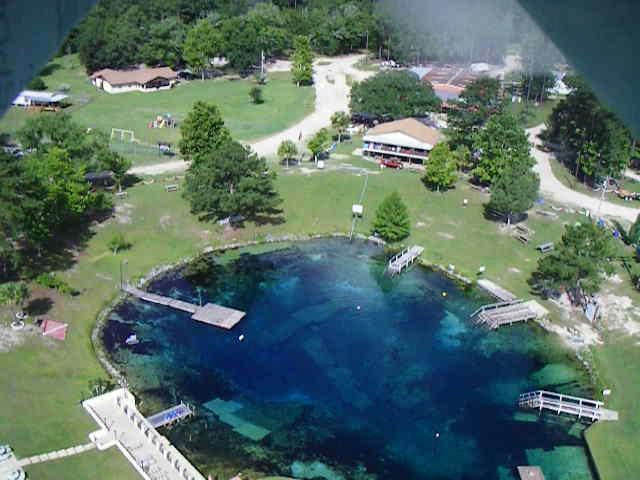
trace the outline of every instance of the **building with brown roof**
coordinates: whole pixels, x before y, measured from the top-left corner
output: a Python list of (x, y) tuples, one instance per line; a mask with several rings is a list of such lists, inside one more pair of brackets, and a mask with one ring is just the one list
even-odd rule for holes
[(93, 85), (109, 93), (118, 93), (134, 91), (150, 92), (172, 88), (177, 81), (177, 73), (168, 67), (160, 67), (156, 68), (144, 68), (132, 70), (120, 70), (104, 69), (94, 72), (90, 77)]
[(381, 124), (367, 131), (363, 139), (363, 155), (382, 159), (392, 159), (413, 164), (424, 164), (430, 152), (436, 144), (443, 140), (443, 135), (436, 129), (428, 126), (413, 118), (404, 119)]

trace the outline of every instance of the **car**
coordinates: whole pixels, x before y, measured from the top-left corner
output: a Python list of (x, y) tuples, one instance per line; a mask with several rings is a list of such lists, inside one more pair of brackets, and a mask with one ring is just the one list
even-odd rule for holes
[(400, 169), (404, 168), (402, 162), (396, 159), (381, 159), (380, 162), (381, 165), (388, 168)]

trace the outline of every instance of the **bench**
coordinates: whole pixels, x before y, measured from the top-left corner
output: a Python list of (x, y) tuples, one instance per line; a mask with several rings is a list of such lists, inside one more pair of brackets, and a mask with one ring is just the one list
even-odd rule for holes
[(115, 195), (118, 198), (127, 198), (128, 196), (128, 192), (126, 191), (119, 191), (121, 192), (116, 192)]
[(178, 191), (179, 187), (179, 185), (177, 184), (169, 184), (171, 185), (166, 185), (165, 188), (166, 192), (174, 192)]
[(552, 242), (548, 242), (539, 245), (535, 248), (539, 251), (544, 254), (554, 250), (554, 243)]

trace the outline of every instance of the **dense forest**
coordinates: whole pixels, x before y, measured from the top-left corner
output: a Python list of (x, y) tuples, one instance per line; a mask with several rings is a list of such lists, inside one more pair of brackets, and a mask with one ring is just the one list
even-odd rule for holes
[(198, 58), (224, 55), (235, 70), (246, 71), (259, 64), (262, 52), (269, 58), (287, 54), (298, 36), (308, 37), (314, 50), (323, 55), (338, 55), (365, 48), (380, 57), (406, 63), (418, 63), (428, 61), (501, 61), (510, 45), (524, 41), (528, 46), (523, 52), (531, 51), (535, 60), (527, 61), (527, 67), (536, 68), (538, 63), (549, 65), (552, 59), (542, 58), (555, 52), (544, 40), (514, 0), (491, 0), (480, 5), (469, 0), (457, 0), (445, 7), (433, 2), (370, 0), (277, 0), (270, 2), (219, 0), (101, 0), (90, 15), (72, 32), (62, 48), (63, 53), (77, 52), (89, 72), (105, 67), (124, 68), (139, 64), (198, 67)]

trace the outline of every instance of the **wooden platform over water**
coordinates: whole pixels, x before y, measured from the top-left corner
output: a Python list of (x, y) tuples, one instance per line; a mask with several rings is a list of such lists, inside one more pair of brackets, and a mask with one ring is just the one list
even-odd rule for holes
[(481, 279), (477, 281), (478, 286), (501, 302), (510, 302), (516, 300), (517, 298), (515, 295), (493, 282), (487, 279)]
[(548, 410), (558, 414), (563, 413), (575, 415), (579, 418), (586, 418), (593, 421), (602, 420), (606, 420), (613, 421), (618, 420), (618, 412), (603, 408), (603, 402), (589, 399), (542, 390), (533, 391), (521, 394), (519, 398), (519, 407), (543, 410)]
[(175, 423), (194, 414), (192, 410), (186, 403), (181, 403), (179, 404), (157, 413), (147, 418), (149, 422), (154, 428), (158, 428)]
[(130, 285), (124, 285), (123, 290), (129, 294), (144, 301), (169, 307), (192, 314), (191, 318), (197, 321), (229, 330), (239, 323), (246, 314), (245, 312), (222, 306), (210, 303), (201, 306), (184, 301), (147, 292)]
[(425, 248), (415, 245), (405, 249), (390, 259), (388, 263), (387, 271), (392, 275), (400, 274), (403, 269), (407, 268), (421, 255)]
[(528, 304), (516, 299), (516, 300), (505, 302), (501, 302), (484, 306), (475, 311), (471, 316), (476, 324), (485, 324), (492, 329), (496, 329), (501, 326), (534, 319), (538, 317), (538, 313), (530, 308)]

